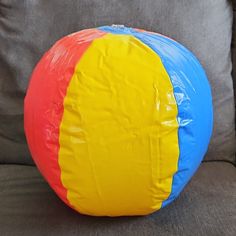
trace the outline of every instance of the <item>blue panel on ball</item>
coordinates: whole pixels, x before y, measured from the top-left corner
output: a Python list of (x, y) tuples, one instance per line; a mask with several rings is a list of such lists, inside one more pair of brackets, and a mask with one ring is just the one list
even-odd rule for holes
[(118, 34), (130, 34), (137, 38), (148, 46), (159, 55), (172, 83), (175, 97), (178, 108), (178, 117), (177, 117), (179, 125), (178, 133), (180, 154), (178, 164), (178, 169), (173, 178), (172, 189), (168, 198), (163, 202), (162, 207), (165, 206), (176, 198), (193, 175), (200, 164), (207, 150), (212, 131), (213, 121), (213, 115), (211, 91), (207, 78), (203, 69), (196, 57), (187, 49), (176, 41), (162, 35), (144, 31), (140, 32), (134, 29), (120, 26), (103, 26), (98, 29), (108, 32)]

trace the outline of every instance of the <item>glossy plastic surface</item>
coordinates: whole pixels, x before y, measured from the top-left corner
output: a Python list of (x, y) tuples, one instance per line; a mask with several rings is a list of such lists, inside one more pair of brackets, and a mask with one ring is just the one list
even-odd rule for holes
[(25, 101), (25, 129), (27, 138), (32, 155), (39, 169), (51, 186), (62, 200), (76, 210), (84, 214), (116, 216), (123, 215), (145, 215), (161, 208), (176, 198), (198, 167), (207, 149), (212, 130), (212, 124), (213, 114), (210, 88), (204, 71), (196, 58), (188, 50), (178, 43), (162, 35), (121, 26), (106, 26), (96, 29), (85, 30), (68, 36), (57, 42), (41, 60), (34, 71)]
[(99, 28), (105, 31), (120, 34), (131, 34), (153, 49), (161, 58), (163, 64), (172, 82), (176, 101), (178, 108), (179, 138), (179, 145), (180, 153), (177, 172), (174, 176), (172, 191), (168, 199), (162, 203), (164, 206), (176, 198), (195, 172), (202, 160), (205, 153), (206, 153), (212, 132), (213, 124), (213, 112), (211, 92), (210, 87), (205, 72), (197, 59), (192, 53), (179, 43), (163, 35), (145, 31), (138, 32), (140, 30), (124, 27), (112, 27), (107, 26)]

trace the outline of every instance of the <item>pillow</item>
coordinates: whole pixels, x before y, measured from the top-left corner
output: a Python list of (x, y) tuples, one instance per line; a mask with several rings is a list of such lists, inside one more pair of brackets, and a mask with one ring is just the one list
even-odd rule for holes
[(231, 72), (231, 60), (232, 10), (231, 2), (226, 0), (182, 0), (176, 1), (154, 0), (143, 1), (139, 0), (127, 1), (115, 0), (109, 1), (101, 0), (81, 1), (73, 0), (69, 1), (55, 0), (46, 1), (42, 0), (29, 1), (1, 0), (0, 9), (3, 19), (1, 23), (0, 46), (1, 44), (0, 57), (0, 106), (0, 163), (20, 163), (31, 164), (32, 160), (28, 151), (23, 128), (23, 101), (32, 70), (44, 52), (57, 40), (63, 36), (81, 29), (95, 27), (100, 25), (123, 24), (127, 26), (141, 28), (161, 33), (174, 39), (183, 44), (196, 55), (205, 69), (212, 88), (214, 111), (215, 115), (213, 135), (206, 160), (224, 160), (233, 161), (235, 156), (234, 99)]

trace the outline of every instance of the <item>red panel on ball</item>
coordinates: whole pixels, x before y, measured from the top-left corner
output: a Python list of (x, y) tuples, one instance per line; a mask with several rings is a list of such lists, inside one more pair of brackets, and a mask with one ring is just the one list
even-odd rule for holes
[[(106, 33), (96, 29), (92, 29), (72, 34), (61, 39), (45, 54), (36, 67), (33, 73), (26, 97), (24, 107), (25, 111), (24, 124), (28, 143), (33, 158), (44, 177), (66, 204), (70, 205), (67, 199), (67, 189), (62, 185), (60, 168), (58, 162), (59, 140), (59, 130), (64, 108), (63, 103), (66, 92), (76, 65), (85, 51), (94, 39), (101, 37)], [(33, 120), (36, 120), (37, 127), (33, 126)]]

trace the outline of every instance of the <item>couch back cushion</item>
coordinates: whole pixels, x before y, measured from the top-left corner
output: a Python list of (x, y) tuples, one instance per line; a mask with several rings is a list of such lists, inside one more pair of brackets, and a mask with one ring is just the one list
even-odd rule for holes
[(230, 50), (232, 30), (232, 6), (228, 0), (181, 0), (177, 1), (171, 0), (135, 0), (131, 1), (123, 0), (112, 0), (108, 1), (102, 0), (73, 0), (69, 1), (59, 0), (36, 0), (32, 1), (26, 0), (1, 0), (0, 7), (1, 18), (0, 23), (0, 121), (0, 163), (32, 163), (24, 135), (23, 122), (23, 101), (31, 74), (34, 67), (44, 52), (52, 46), (54, 42), (63, 36), (81, 29), (104, 25), (121, 24), (132, 27), (136, 27), (161, 33), (173, 38), (181, 43), (194, 52), (204, 67), (210, 81), (212, 88), (214, 108), (214, 129), (212, 138), (206, 158), (213, 160), (217, 159), (232, 160), (235, 152), (234, 117), (234, 99), (231, 72)]

